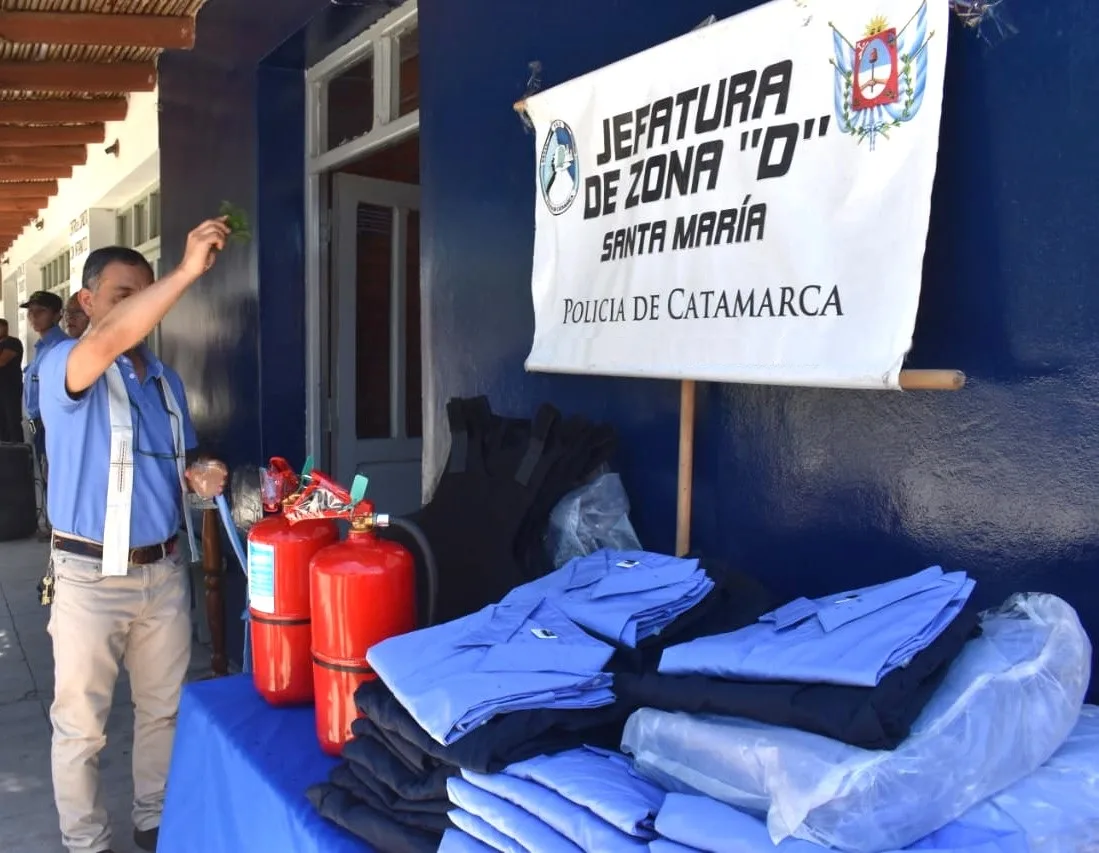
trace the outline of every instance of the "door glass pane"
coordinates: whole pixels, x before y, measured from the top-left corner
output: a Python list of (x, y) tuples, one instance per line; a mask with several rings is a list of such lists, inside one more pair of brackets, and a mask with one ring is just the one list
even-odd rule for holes
[(128, 211), (117, 217), (116, 221), (117, 225), (117, 244), (126, 247), (132, 246), (131, 240), (132, 236), (130, 211)]
[(420, 255), (420, 224), (418, 211), (410, 210), (408, 214), (406, 265), (406, 316), (405, 343), (406, 365), (405, 390), (405, 412), (407, 437), (422, 438), (422, 389), (420, 287), (419, 263)]
[(419, 108), (419, 45), (418, 27), (401, 34), (398, 39), (398, 55), (399, 69), (398, 73), (399, 101), (396, 113), (398, 117), (406, 115)]
[(327, 149), (331, 150), (372, 130), (374, 122), (374, 62), (372, 56), (351, 67), (329, 81), (327, 88)]
[(148, 241), (147, 212), (146, 204), (142, 202), (135, 205), (133, 209), (133, 217), (134, 245), (138, 246)]
[(390, 438), (390, 364), (391, 266), (393, 238), (393, 212), (389, 207), (360, 203), (357, 207), (356, 240), (357, 253), (355, 334), (356, 338), (355, 390), (356, 434), (359, 439)]

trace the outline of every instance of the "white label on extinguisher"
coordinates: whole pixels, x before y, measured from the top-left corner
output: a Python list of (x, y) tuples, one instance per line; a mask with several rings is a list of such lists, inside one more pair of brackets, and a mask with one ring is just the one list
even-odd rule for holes
[(249, 541), (247, 558), (248, 566), (248, 593), (250, 606), (259, 613), (274, 614), (275, 610), (275, 556), (273, 546)]

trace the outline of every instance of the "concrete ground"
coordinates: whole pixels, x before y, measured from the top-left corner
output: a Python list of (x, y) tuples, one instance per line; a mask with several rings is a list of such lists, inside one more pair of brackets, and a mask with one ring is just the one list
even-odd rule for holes
[[(49, 760), (51, 728), (48, 713), (53, 693), (53, 669), (51, 645), (46, 629), (48, 609), (38, 603), (36, 587), (48, 559), (48, 545), (34, 539), (11, 543), (0, 543), (0, 850), (4, 853), (63, 853), (53, 802)], [(115, 853), (134, 853), (130, 812), (132, 797), (131, 764), (132, 734), (132, 708), (127, 676), (122, 672), (107, 729), (107, 745), (101, 757), (101, 780), (115, 835)], [(192, 680), (209, 675), (209, 651), (197, 646), (192, 661)]]

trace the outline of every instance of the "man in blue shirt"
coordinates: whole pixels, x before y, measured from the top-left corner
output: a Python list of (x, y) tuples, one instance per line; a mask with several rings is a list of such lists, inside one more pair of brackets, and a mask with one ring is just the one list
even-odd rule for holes
[(45, 291), (36, 291), (19, 308), (26, 309), (28, 322), (39, 338), (34, 347), (34, 353), (24, 372), (23, 395), (23, 406), (27, 418), (31, 423), (34, 430), (34, 440), (37, 451), (41, 456), (45, 451), (44, 437), (39, 405), (39, 372), (42, 359), (49, 350), (58, 343), (67, 339), (67, 335), (59, 324), (64, 304), (58, 295)]
[(192, 540), (189, 515), (183, 511), (185, 488), (208, 498), (220, 492), (225, 483), (225, 466), (193, 465), (195, 438), (180, 378), (142, 343), (188, 287), (209, 268), (229, 233), (223, 219), (209, 220), (190, 233), (182, 264), (157, 282), (145, 257), (129, 249), (111, 247), (94, 251), (85, 263), (80, 301), (92, 323), (84, 337), (55, 343), (39, 363), (39, 397), (52, 470), (48, 502), (53, 529), (51, 561), (55, 592), (48, 626), (55, 657), (55, 696), (51, 709), (53, 782), (64, 846), (72, 853), (109, 852), (111, 833), (99, 783), (98, 758), (121, 662), (129, 671), (135, 714), (133, 770), (135, 842), (144, 850), (155, 850), (180, 694), (191, 656), (190, 597), (186, 558), (176, 535), (183, 521)]

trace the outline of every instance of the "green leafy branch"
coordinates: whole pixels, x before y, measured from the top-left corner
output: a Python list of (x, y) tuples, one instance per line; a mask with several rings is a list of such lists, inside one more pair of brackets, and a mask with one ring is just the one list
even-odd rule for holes
[(252, 237), (246, 212), (228, 201), (223, 201), (220, 208), (219, 215), (226, 218), (226, 224), (230, 231), (230, 240), (239, 243), (248, 243)]

